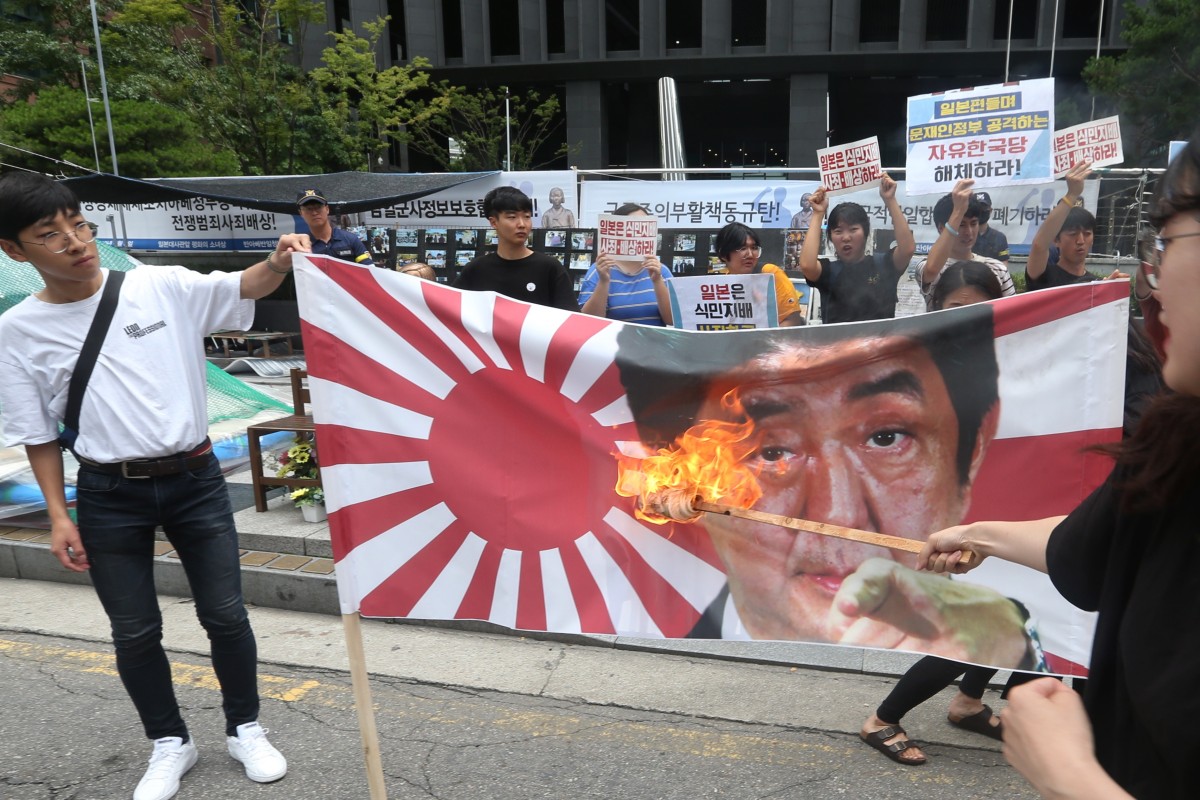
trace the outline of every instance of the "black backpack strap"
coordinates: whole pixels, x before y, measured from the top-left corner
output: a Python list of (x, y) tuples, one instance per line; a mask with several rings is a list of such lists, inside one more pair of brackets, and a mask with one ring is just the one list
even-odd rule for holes
[(118, 303), (120, 288), (125, 276), (124, 272), (110, 270), (103, 293), (72, 374), (63, 422), (64, 430), (58, 438), (64, 448), (72, 450), (78, 434), (79, 418), (83, 397), (103, 343), (111, 324)]

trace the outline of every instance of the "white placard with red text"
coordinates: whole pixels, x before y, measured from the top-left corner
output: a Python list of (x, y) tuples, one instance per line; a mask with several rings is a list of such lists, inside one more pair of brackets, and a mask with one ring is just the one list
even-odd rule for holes
[(1078, 163), (1089, 161), (1094, 168), (1123, 163), (1124, 159), (1119, 120), (1117, 115), (1055, 131), (1053, 146), (1054, 172), (1057, 177), (1061, 177)]
[(598, 255), (609, 254), (617, 261), (640, 263), (645, 257), (656, 255), (658, 219), (654, 217), (630, 216), (604, 214), (599, 216), (598, 225)]
[(881, 183), (882, 171), (878, 137), (871, 137), (850, 143), (818, 150), (817, 154), (819, 163), (821, 182), (828, 190), (829, 196), (876, 187)]
[(761, 274), (728, 274), (679, 277), (668, 282), (675, 327), (689, 330), (706, 331), (722, 331), (777, 327), (778, 313), (773, 275)]

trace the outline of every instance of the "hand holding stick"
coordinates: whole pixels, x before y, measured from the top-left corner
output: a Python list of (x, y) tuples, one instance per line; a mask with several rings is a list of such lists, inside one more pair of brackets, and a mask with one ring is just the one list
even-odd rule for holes
[[(695, 510), (752, 520), (783, 527), (907, 552), (918, 553), (923, 549), (923, 542), (906, 538), (796, 518), (748, 509), (737, 508), (696, 499), (691, 502), (691, 507)], [(970, 566), (977, 556), (972, 552), (964, 550), (959, 563), (965, 566)]]

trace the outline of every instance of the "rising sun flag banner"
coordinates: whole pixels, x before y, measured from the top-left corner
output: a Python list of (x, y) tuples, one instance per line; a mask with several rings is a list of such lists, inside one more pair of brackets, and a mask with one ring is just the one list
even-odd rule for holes
[[(651, 328), (538, 306), (318, 256), (294, 256), (309, 377), (342, 612), (379, 617), (485, 620), (515, 629), (653, 637), (796, 640), (923, 652), (1002, 667), (1085, 674), (1093, 618), (1066, 605), (1043, 575), (991, 559), (967, 575), (951, 578), (917, 572), (911, 545), (943, 527), (975, 519), (1034, 519), (1068, 512), (1104, 479), (1109, 462), (1084, 448), (1120, 438), (1128, 289), (1113, 282), (1066, 287), (905, 319), (838, 325), (712, 333)], [(796, 520), (896, 537), (879, 546), (797, 530)], [(668, 485), (687, 513), (663, 512), (650, 488)], [(752, 489), (735, 495), (711, 488), (725, 481)], [(704, 448), (736, 429), (736, 446)], [(698, 473), (678, 468), (681, 455), (703, 463)], [(718, 511), (690, 509), (696, 499), (711, 500)], [(715, 471), (737, 480), (692, 478)]]

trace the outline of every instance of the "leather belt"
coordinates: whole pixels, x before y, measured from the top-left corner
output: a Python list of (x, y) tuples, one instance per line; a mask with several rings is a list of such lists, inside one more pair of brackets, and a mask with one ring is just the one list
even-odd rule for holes
[(192, 450), (152, 459), (141, 459), (115, 463), (99, 463), (81, 456), (75, 456), (80, 464), (90, 469), (109, 474), (118, 474), (126, 478), (147, 478), (174, 475), (184, 471), (201, 468), (207, 464), (211, 456), (212, 446), (210, 439), (206, 438), (200, 445)]

